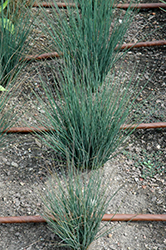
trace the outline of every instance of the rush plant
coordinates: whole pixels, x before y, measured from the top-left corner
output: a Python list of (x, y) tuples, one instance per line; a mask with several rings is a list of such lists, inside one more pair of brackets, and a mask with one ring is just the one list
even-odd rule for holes
[[(7, 28), (10, 32), (14, 32), (14, 26), (11, 21), (11, 20), (7, 18), (8, 19), (3, 20), (1, 17), (0, 22), (0, 26), (2, 26), (2, 25)], [(2, 12), (7, 6), (9, 4), (9, 0), (6, 0), (3, 4), (1, 0), (0, 12)]]
[[(7, 83), (7, 79), (13, 77), (13, 76), (16, 72), (18, 70), (17, 66), (20, 61), (20, 59), (24, 57), (23, 52), (23, 50), (27, 50), (28, 48), (28, 43), (27, 39), (32, 26), (32, 22), (30, 22), (31, 13), (29, 9), (25, 7), (21, 7), (21, 12), (19, 16), (20, 17), (16, 19), (17, 13), (17, 9), (20, 8), (20, 5), (17, 5), (14, 11), (11, 11), (9, 4), (11, 2), (6, 0), (4, 4), (1, 0), (0, 23), (1, 21), (0, 30), (0, 80), (2, 85), (5, 86)], [(18, 21), (13, 22), (14, 19)]]
[[(45, 26), (42, 26), (44, 32), (48, 34), (50, 38), (52, 48), (59, 53), (69, 56), (71, 62), (69, 66), (72, 66), (73, 72), (75, 72), (81, 76), (84, 75), (84, 80), (85, 84), (88, 84), (89, 78), (89, 74), (91, 74), (93, 78), (100, 77), (96, 79), (101, 85), (108, 72), (115, 64), (126, 52), (124, 51), (119, 54), (119, 50), (124, 40), (125, 35), (134, 15), (130, 8), (125, 13), (121, 10), (115, 10), (114, 6), (118, 3), (113, 0), (98, 1), (90, 0), (87, 1), (83, 0), (73, 0), (77, 7), (74, 9), (68, 5), (66, 14), (59, 9), (55, 0), (52, 0), (55, 6), (52, 10), (52, 15), (50, 18), (43, 9), (43, 13), (45, 17)], [(96, 77), (95, 68), (97, 66), (100, 73)], [(87, 72), (88, 76), (86, 76), (84, 71), (85, 65), (87, 68)]]
[(53, 175), (47, 182), (45, 186), (45, 194), (43, 198), (43, 201), (45, 205), (45, 212), (43, 216), (47, 221), (52, 231), (58, 235), (62, 241), (62, 246), (66, 246), (76, 250), (87, 250), (92, 242), (104, 234), (103, 227), (100, 227), (101, 221), (103, 216), (106, 212), (109, 203), (113, 198), (117, 192), (110, 196), (109, 198), (106, 193), (108, 186), (108, 181), (103, 176), (102, 171), (94, 171), (81, 173), (76, 170), (71, 164), (66, 175), (62, 169), (62, 178), (58, 177), (58, 173)]
[[(51, 85), (58, 86), (55, 77), (52, 83), (49, 84), (49, 78), (46, 74), (46, 83), (41, 79), (43, 89), (40, 96), (36, 94), (42, 108), (45, 112), (40, 115), (39, 121), (42, 126), (52, 128), (52, 132), (45, 132), (41, 135), (40, 135), (47, 145), (59, 153), (66, 159), (66, 155), (73, 161), (75, 166), (81, 168), (84, 166), (91, 168), (92, 166), (99, 167), (103, 166), (104, 163), (112, 157), (117, 150), (123, 143), (132, 131), (130, 128), (126, 129), (120, 129), (123, 124), (135, 123), (139, 120), (141, 122), (140, 118), (142, 113), (140, 115), (135, 121), (132, 117), (132, 110), (136, 111), (137, 109), (141, 108), (140, 103), (138, 107), (134, 102), (139, 92), (137, 88), (138, 82), (134, 81), (134, 75), (127, 81), (129, 82), (123, 80), (124, 75), (117, 77), (113, 74), (104, 82), (102, 86), (94, 91), (92, 90), (91, 86), (99, 86), (98, 82), (96, 83), (94, 78), (89, 75), (88, 86), (84, 85), (84, 77), (76, 74), (73, 78), (73, 71), (66, 67), (61, 75), (62, 88), (60, 93), (57, 89), (59, 88), (52, 88)], [(84, 71), (87, 78), (87, 69), (85, 66)], [(95, 70), (96, 74), (100, 74), (97, 68)]]

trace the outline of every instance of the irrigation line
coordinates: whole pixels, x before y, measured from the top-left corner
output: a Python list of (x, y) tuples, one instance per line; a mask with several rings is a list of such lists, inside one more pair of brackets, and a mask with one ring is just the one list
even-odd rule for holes
[[(162, 3), (143, 3), (139, 4), (119, 4), (114, 6), (114, 8), (127, 9), (129, 8), (134, 9), (151, 9), (162, 8), (166, 8), (166, 4)], [(50, 8), (55, 7), (54, 3), (53, 2), (51, 3), (43, 2), (39, 4), (34, 2), (33, 7), (39, 7)], [(59, 2), (61, 3), (57, 3), (57, 6), (60, 8), (67, 8), (68, 6), (72, 7), (76, 7), (77, 6), (73, 3), (71, 3), (65, 4), (67, 3), (63, 3)]]
[[(151, 41), (135, 43), (130, 43), (124, 44), (119, 48), (119, 46), (116, 46), (116, 50), (118, 49), (120, 50), (136, 48), (147, 47), (162, 46), (166, 45), (166, 40), (159, 40), (155, 41)], [(27, 55), (25, 58), (26, 61), (37, 60), (42, 60), (49, 59), (57, 57), (58, 58), (64, 54), (60, 53), (62, 54), (58, 54), (57, 52), (53, 52), (49, 53), (45, 53), (40, 55)], [(21, 58), (20, 60), (22, 60)]]
[[(138, 214), (140, 215), (134, 214), (105, 214), (102, 219), (102, 221), (164, 221), (162, 222), (166, 221), (166, 214)], [(40, 216), (36, 215), (38, 216), (22, 216), (4, 217), (0, 217), (0, 224), (5, 223), (5, 224), (20, 223), (42, 223), (46, 222), (46, 220)]]
[[(10, 133), (39, 133), (55, 131), (55, 130), (51, 128), (41, 127), (12, 127), (12, 128), (4, 130), (4, 134), (5, 132)], [(142, 123), (138, 125), (139, 124), (129, 124), (123, 125), (122, 124), (121, 129), (153, 129), (162, 128), (166, 128), (166, 122), (160, 122), (156, 123)]]

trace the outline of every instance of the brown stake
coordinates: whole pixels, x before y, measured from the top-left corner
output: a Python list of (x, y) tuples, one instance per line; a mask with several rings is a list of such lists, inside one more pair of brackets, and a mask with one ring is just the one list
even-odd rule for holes
[[(156, 40), (158, 41), (143, 42), (135, 43), (131, 43), (123, 44), (119, 49), (119, 46), (116, 46), (115, 50), (116, 49), (122, 50), (132, 48), (149, 47), (158, 46), (162, 46), (166, 45), (166, 40)], [(25, 60), (29, 61), (32, 60), (40, 60), (49, 59), (57, 57), (58, 58), (64, 54), (60, 53), (62, 54), (58, 54), (57, 52), (52, 52), (50, 53), (46, 53), (39, 55), (27, 55), (25, 58)], [(20, 60), (22, 60), (21, 58)]]
[[(33, 133), (33, 132), (37, 133), (48, 132), (55, 131), (54, 129), (43, 127), (12, 127), (12, 128), (4, 130), (4, 134), (5, 132), (10, 133)], [(166, 122), (161, 122), (157, 123), (144, 123), (138, 124), (140, 125), (134, 124), (132, 125), (128, 124), (121, 126), (121, 129), (128, 129), (126, 128), (135, 129), (153, 129), (162, 128), (166, 128)]]
[(142, 123), (138, 125), (136, 124), (131, 125), (129, 124), (123, 125), (122, 124), (121, 129), (125, 129), (129, 128), (134, 129), (134, 128), (139, 129), (153, 129), (162, 128), (166, 128), (166, 122), (160, 122), (156, 123)]
[(166, 4), (164, 3), (141, 3), (139, 4), (119, 4), (115, 6), (115, 7), (123, 9), (129, 9), (127, 8), (138, 9), (149, 9), (162, 8), (166, 8)]
[[(119, 4), (114, 6), (114, 8), (127, 9), (130, 7), (130, 8), (135, 9), (149, 9), (162, 8), (166, 8), (166, 4), (162, 3), (142, 3), (140, 4)], [(39, 4), (34, 2), (33, 7), (39, 7), (50, 8), (55, 7), (55, 6), (53, 2), (51, 3), (43, 2)], [(67, 3), (63, 3), (59, 2), (61, 3), (57, 3), (57, 6), (60, 8), (67, 8), (67, 6), (73, 7), (77, 7), (76, 6), (74, 3), (70, 3), (66, 4)]]
[[(103, 217), (102, 221), (166, 221), (166, 214), (138, 214), (140, 215), (134, 214), (105, 214)], [(3, 223), (42, 223), (47, 221), (40, 216), (16, 216), (14, 217), (0, 217), (0, 224)]]
[(131, 221), (129, 220), (134, 221), (166, 221), (166, 214), (114, 214), (116, 215), (110, 214), (105, 214), (103, 217), (102, 221), (107, 221), (111, 220), (112, 221)]
[[(46, 2), (43, 2), (39, 3), (34, 3), (33, 6), (34, 7), (40, 8), (38, 7), (50, 8), (55, 7), (54, 3), (53, 2), (51, 3)], [(77, 6), (73, 3), (67, 3), (69, 4), (59, 2), (58, 4), (57, 2), (57, 6), (60, 8), (67, 8), (67, 6), (74, 7), (75, 7)]]
[[(46, 53), (39, 55), (27, 55), (25, 58), (26, 61), (37, 60), (42, 60), (49, 59), (57, 57), (58, 59), (60, 56), (61, 55), (56, 52), (51, 52), (53, 53)], [(21, 58), (20, 60), (22, 60)]]
[[(162, 46), (166, 45), (166, 40), (158, 40), (154, 41), (144, 42), (133, 43), (123, 44), (120, 49), (123, 50), (123, 49), (134, 48), (147, 47)], [(118, 47), (119, 46), (116, 46), (116, 50)]]

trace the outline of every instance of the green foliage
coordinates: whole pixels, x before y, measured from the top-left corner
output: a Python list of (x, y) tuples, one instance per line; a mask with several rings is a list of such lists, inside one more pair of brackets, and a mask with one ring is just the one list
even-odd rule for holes
[(6, 89), (2, 86), (0, 84), (0, 91), (6, 91)]
[[(2, 26), (4, 27), (10, 31), (12, 34), (14, 31), (14, 26), (11, 21), (7, 18), (3, 20), (1, 17), (0, 22), (0, 26), (4, 25)], [(1, 13), (3, 9), (4, 10), (7, 6), (9, 2), (9, 0), (7, 0), (3, 3), (1, 2), (0, 11)]]
[(46, 209), (44, 216), (53, 232), (57, 234), (62, 240), (62, 244), (76, 250), (84, 250), (88, 249), (89, 245), (97, 238), (103, 235), (102, 228), (99, 228), (103, 216), (106, 212), (109, 203), (114, 196), (117, 192), (109, 198), (106, 195), (108, 180), (102, 176), (102, 171), (92, 171), (89, 173), (86, 171), (82, 174), (75, 170), (73, 165), (72, 167), (70, 164), (67, 176), (63, 170), (60, 178), (58, 173), (50, 178), (45, 186), (45, 195), (43, 199)]
[[(163, 3), (166, 4), (166, 2), (161, 0), (159, 1)], [(166, 10), (162, 8), (159, 9), (161, 9), (166, 12)]]
[(8, 4), (10, 0), (6, 0), (3, 4), (2, 0), (1, 3), (2, 6), (0, 6), (0, 12), (7, 7), (7, 3)]
[[(50, 82), (49, 86), (41, 79), (43, 89), (40, 96), (36, 95), (45, 113), (41, 115), (39, 122), (43, 126), (55, 129), (50, 133), (46, 132), (39, 136), (46, 142), (48, 146), (55, 150), (55, 152), (59, 153), (65, 158), (68, 156), (70, 160), (73, 160), (75, 166), (82, 168), (83, 165), (90, 168), (95, 166), (96, 168), (102, 166), (116, 151), (123, 143), (132, 131), (129, 129), (122, 130), (120, 129), (123, 124), (135, 123), (134, 118), (131, 122), (132, 116), (132, 110), (137, 110), (137, 106), (134, 105), (134, 101), (137, 96), (137, 84), (132, 77), (128, 82), (123, 80), (124, 75), (117, 77), (113, 74), (110, 77), (100, 88), (95, 89), (95, 86), (99, 86), (99, 83), (92, 79), (90, 74), (88, 82), (89, 87), (84, 84), (84, 78), (76, 74), (73, 78), (73, 72), (66, 66), (60, 78), (62, 85), (61, 92), (58, 92), (58, 88), (56, 80), (53, 77), (53, 82)], [(45, 93), (47, 99), (43, 99), (43, 92)], [(51, 89), (52, 84), (57, 87), (57, 88)], [(46, 76), (47, 84), (50, 78)], [(86, 68), (84, 68), (85, 74), (87, 76)], [(140, 122), (141, 113), (138, 118)], [(94, 86), (93, 90), (89, 86)], [(96, 73), (97, 75), (97, 69), (95, 69)]]
[(148, 177), (152, 178), (153, 177), (157, 174), (163, 173), (165, 172), (166, 174), (166, 165), (164, 161), (163, 160), (163, 155), (162, 151), (152, 152), (154, 153), (149, 153), (145, 150), (142, 150), (139, 155), (137, 154), (130, 154), (126, 152), (123, 153), (129, 158), (133, 160), (134, 160), (134, 166), (140, 169), (141, 171), (141, 177), (145, 179)]
[[(31, 14), (29, 9), (23, 6), (16, 6), (18, 7), (12, 12), (10, 11), (9, 2), (5, 9), (3, 9), (3, 4), (1, 1), (0, 23), (1, 21), (0, 30), (0, 77), (1, 85), (5, 86), (7, 83), (7, 79), (13, 77), (15, 73), (18, 69), (18, 65), (20, 60), (23, 55), (23, 50), (27, 49), (28, 45), (28, 43), (26, 40), (31, 29), (32, 23), (31, 21), (30, 23), (30, 18)], [(17, 18), (17, 22), (13, 23), (12, 20), (14, 20), (18, 14), (17, 9), (18, 8), (21, 8), (21, 12), (19, 16), (19, 18)]]
[[(108, 72), (114, 65), (126, 52), (124, 51), (120, 53), (118, 49), (116, 50), (116, 46), (120, 47), (124, 40), (125, 35), (130, 23), (132, 22), (133, 13), (129, 8), (125, 13), (121, 10), (116, 10), (112, 6), (116, 3), (112, 0), (99, 1), (89, 0), (87, 1), (83, 0), (73, 1), (77, 6), (75, 10), (71, 7), (67, 7), (67, 14), (66, 14), (58, 8), (55, 0), (53, 0), (54, 4), (57, 7), (52, 9), (53, 16), (49, 17), (45, 11), (43, 10), (46, 25), (41, 28), (49, 35), (54, 50), (65, 55), (70, 56), (70, 65), (73, 69), (73, 71), (80, 75), (84, 74), (85, 84), (88, 84), (89, 78), (89, 74), (91, 74), (93, 78), (99, 77), (97, 80), (101, 85)], [(98, 67), (100, 73), (96, 77), (95, 67)], [(83, 73), (85, 65), (86, 67), (88, 76)], [(78, 4), (81, 8), (81, 11), (78, 7)]]

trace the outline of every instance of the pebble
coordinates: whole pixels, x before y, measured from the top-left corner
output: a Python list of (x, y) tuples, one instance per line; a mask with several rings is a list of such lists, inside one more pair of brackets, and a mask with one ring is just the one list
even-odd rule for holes
[(11, 166), (16, 167), (18, 167), (18, 164), (14, 162), (13, 163), (12, 161)]
[(134, 179), (137, 183), (139, 180), (139, 178), (134, 178)]
[(39, 146), (41, 149), (42, 144), (39, 142), (40, 141), (35, 138), (35, 141), (38, 147)]
[(7, 161), (7, 159), (3, 157), (1, 157), (1, 159), (5, 164)]
[(18, 199), (14, 199), (14, 202), (13, 202), (16, 206), (20, 206), (20, 201)]

